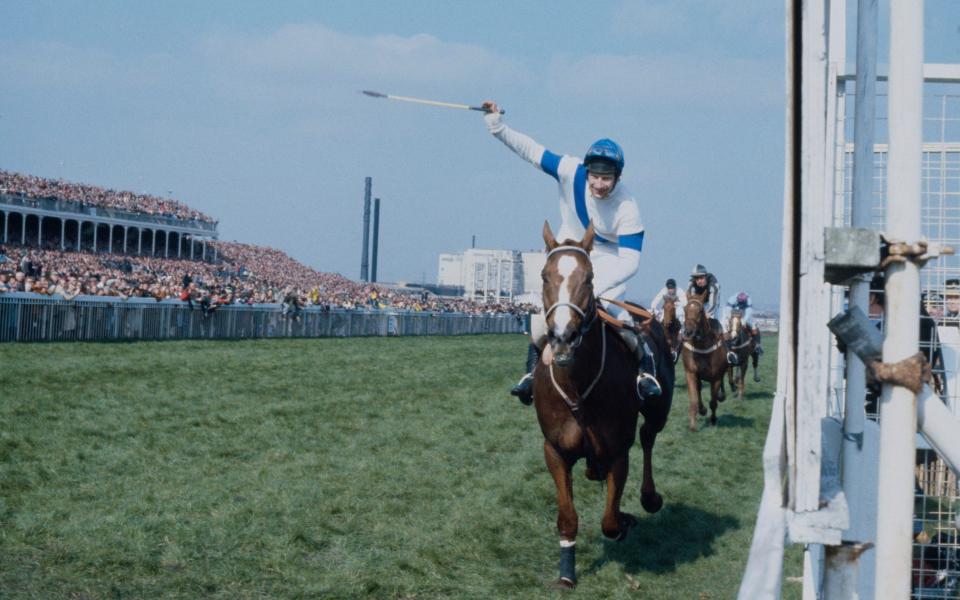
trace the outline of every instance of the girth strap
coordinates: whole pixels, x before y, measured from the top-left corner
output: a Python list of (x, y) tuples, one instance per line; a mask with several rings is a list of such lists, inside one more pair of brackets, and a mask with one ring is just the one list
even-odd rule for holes
[(718, 341), (718, 342), (706, 349), (699, 349), (693, 346), (693, 345), (686, 341), (682, 342), (684, 347), (692, 352), (699, 354), (707, 354), (711, 353), (722, 345), (723, 340)]

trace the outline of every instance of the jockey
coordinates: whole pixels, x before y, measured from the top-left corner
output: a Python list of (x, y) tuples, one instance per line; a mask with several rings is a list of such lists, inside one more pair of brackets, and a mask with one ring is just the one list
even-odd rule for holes
[[(742, 291), (737, 294), (732, 295), (728, 298), (723, 308), (721, 323), (725, 334), (729, 334), (728, 327), (729, 320), (732, 312), (736, 310), (740, 312), (742, 316), (742, 324), (750, 332), (754, 339), (756, 344), (755, 352), (759, 355), (763, 353), (763, 349), (760, 345), (760, 335), (759, 330), (754, 323), (752, 319), (752, 300), (747, 292)], [(731, 351), (728, 352), (728, 361), (732, 364), (739, 364), (736, 355)], [(729, 349), (732, 340), (727, 340)], [(733, 354), (733, 360), (731, 360), (730, 354)]]
[(683, 310), (686, 303), (686, 295), (682, 290), (678, 290), (675, 279), (670, 278), (666, 280), (665, 285), (655, 296), (651, 302), (650, 310), (656, 315), (657, 319), (662, 321), (663, 317), (663, 307), (665, 300), (672, 299), (675, 304), (677, 317), (682, 319)]
[(701, 264), (697, 264), (692, 270), (690, 277), (690, 283), (687, 292), (687, 299), (692, 295), (700, 295), (706, 293), (704, 300), (704, 310), (708, 318), (716, 318), (716, 312), (719, 302), (720, 286), (715, 276), (711, 273)]
[[(619, 183), (624, 163), (623, 152), (618, 144), (608, 139), (600, 139), (590, 147), (582, 160), (572, 156), (555, 154), (529, 137), (511, 129), (503, 121), (496, 102), (486, 101), (482, 106), (488, 110), (484, 117), (488, 131), (514, 152), (558, 181), (559, 186), (561, 223), (556, 239), (583, 239), (589, 223), (593, 221), (596, 237), (590, 256), (594, 271), (594, 290), (597, 298), (622, 300), (626, 290), (626, 281), (637, 272), (644, 231), (636, 199)], [(626, 329), (620, 334), (637, 355), (640, 365), (637, 383), (638, 394), (643, 398), (659, 395), (662, 390), (654, 375), (653, 355), (647, 342)], [(534, 314), (531, 326), (532, 343), (528, 350), (526, 374), (510, 392), (526, 404), (532, 402), (532, 372), (546, 339), (545, 318)], [(603, 301), (604, 308), (620, 321), (633, 324), (633, 319), (625, 309)]]

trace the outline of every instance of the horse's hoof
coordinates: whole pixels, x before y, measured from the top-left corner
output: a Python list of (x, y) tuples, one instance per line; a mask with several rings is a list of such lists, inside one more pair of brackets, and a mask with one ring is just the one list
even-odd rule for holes
[(698, 411), (699, 415), (704, 416), (707, 414), (707, 410), (706, 407), (702, 406), (701, 405), (698, 409)]
[(560, 588), (567, 589), (574, 589), (576, 586), (576, 581), (567, 577), (560, 577), (557, 582), (557, 584)]
[(641, 503), (645, 511), (651, 514), (658, 512), (663, 507), (663, 498), (658, 492), (654, 492), (650, 494), (641, 494)]
[(715, 426), (717, 423), (717, 419), (716, 415), (712, 415), (710, 418), (710, 424)]
[(726, 396), (724, 395), (719, 396), (717, 400), (719, 404), (720, 403), (724, 402), (726, 400)]
[(690, 424), (688, 427), (689, 432), (694, 433), (696, 433), (697, 432), (697, 428), (695, 424)]
[(759, 375), (757, 374), (755, 374), (753, 379), (755, 380), (753, 381), (758, 383), (761, 382), (761, 379)]

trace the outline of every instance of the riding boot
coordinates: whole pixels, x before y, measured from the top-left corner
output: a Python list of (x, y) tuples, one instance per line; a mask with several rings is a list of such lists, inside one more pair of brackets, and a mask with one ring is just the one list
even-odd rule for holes
[(763, 355), (764, 350), (761, 344), (761, 335), (758, 329), (753, 335), (753, 337), (755, 344), (754, 353), (758, 358)]
[(641, 399), (659, 396), (663, 391), (656, 377), (656, 367), (653, 353), (645, 337), (641, 335), (636, 348), (636, 354), (639, 360), (639, 372), (637, 378), (637, 391)]
[(540, 357), (540, 353), (536, 345), (531, 343), (528, 347), (528, 352), (526, 360), (526, 373), (514, 387), (510, 390), (510, 394), (518, 397), (521, 402), (525, 405), (531, 405), (533, 398), (533, 378), (532, 373)]

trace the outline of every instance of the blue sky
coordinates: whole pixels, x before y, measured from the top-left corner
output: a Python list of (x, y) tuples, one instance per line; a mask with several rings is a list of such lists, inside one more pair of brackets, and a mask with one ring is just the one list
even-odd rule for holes
[[(507, 109), (506, 122), (557, 152), (580, 155), (596, 137), (613, 137), (626, 148), (624, 181), (637, 195), (647, 233), (640, 270), (627, 293), (646, 302), (667, 277), (683, 278), (698, 261), (717, 273), (726, 294), (747, 288), (761, 305), (777, 303), (783, 166), (783, 3), (776, 0), (680, 0), (605, 2), (326, 1), (322, 2), (0, 2), (0, 140), (0, 168), (175, 197), (220, 219), (220, 238), (279, 247), (309, 266), (359, 277), (363, 178), (372, 175), (374, 194), (382, 199), (380, 280), (435, 281), (438, 253), (464, 250), (475, 234), (479, 247), (539, 249), (543, 218), (559, 225), (556, 185), (488, 135), (479, 114), (365, 98), (361, 89), (474, 104), (491, 97)], [(960, 10), (949, 0), (928, 0), (928, 62), (960, 62)]]

